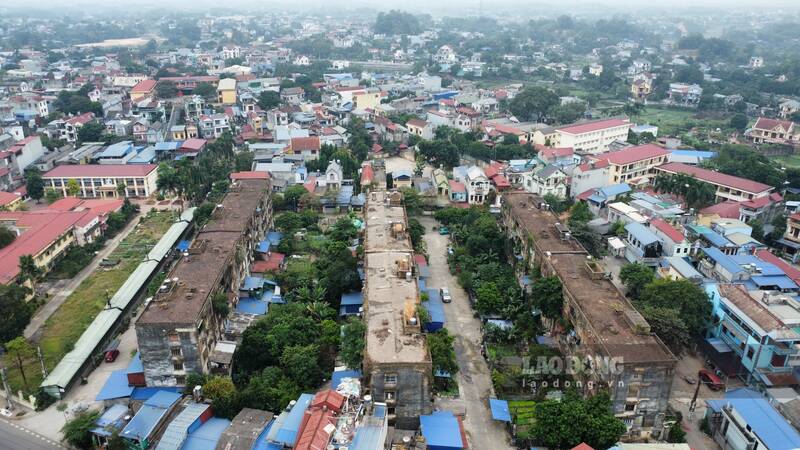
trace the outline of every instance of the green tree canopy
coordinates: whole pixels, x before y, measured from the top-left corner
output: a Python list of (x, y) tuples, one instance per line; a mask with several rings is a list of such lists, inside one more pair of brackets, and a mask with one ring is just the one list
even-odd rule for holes
[(649, 267), (642, 264), (634, 263), (630, 264), (627, 264), (621, 268), (619, 277), (623, 284), (627, 287), (629, 295), (635, 299), (639, 298), (644, 288), (655, 279), (654, 271)]
[(104, 126), (102, 124), (95, 122), (89, 122), (78, 128), (77, 138), (79, 142), (97, 142), (102, 140), (103, 134), (105, 130)]
[(363, 353), (365, 341), (366, 326), (363, 321), (357, 318), (350, 318), (346, 324), (342, 326), (341, 348), (339, 356), (348, 367), (355, 369), (360, 368), (363, 360)]
[(510, 111), (521, 121), (531, 121), (542, 122), (547, 118), (552, 109), (560, 104), (560, 99), (555, 93), (546, 88), (537, 86), (527, 87), (517, 94), (511, 102), (509, 106)]
[(281, 102), (280, 95), (278, 92), (267, 90), (260, 92), (257, 100), (257, 104), (262, 110), (267, 111), (274, 108), (279, 106)]
[(658, 279), (647, 285), (642, 291), (637, 304), (642, 310), (646, 307), (673, 309), (678, 317), (686, 324), (686, 328), (692, 336), (701, 336), (711, 318), (711, 304), (705, 291), (700, 287), (686, 280), (678, 280)]
[(91, 429), (95, 429), (97, 420), (100, 416), (100, 412), (96, 410), (89, 410), (78, 414), (72, 419), (67, 422), (61, 430), (65, 440), (71, 445), (76, 448), (83, 449), (93, 448)]
[(446, 328), (442, 328), (434, 333), (426, 333), (427, 344), (431, 355), (432, 364), (434, 373), (438, 371), (443, 371), (455, 376), (459, 369), (454, 348), (453, 349), (454, 337), (450, 335)]
[(42, 178), (41, 173), (36, 167), (28, 167), (25, 172), (26, 188), (28, 196), (39, 202), (44, 195), (44, 182)]
[(534, 442), (540, 445), (556, 449), (568, 449), (576, 446), (583, 442), (594, 448), (608, 448), (614, 445), (626, 430), (625, 423), (613, 416), (611, 409), (610, 399), (607, 393), (599, 393), (589, 399), (582, 399), (579, 394), (569, 390), (561, 401), (553, 400), (547, 400), (536, 404), (530, 432)]
[(25, 328), (29, 323), (32, 316), (32, 307), (26, 300), (30, 290), (23, 286), (12, 283), (5, 285), (0, 285), (0, 342), (7, 342), (21, 335)]

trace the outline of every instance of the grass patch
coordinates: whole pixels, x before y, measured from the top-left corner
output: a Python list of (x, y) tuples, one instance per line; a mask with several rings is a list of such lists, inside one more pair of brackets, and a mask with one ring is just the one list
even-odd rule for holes
[(698, 118), (696, 111), (691, 110), (648, 107), (637, 116), (632, 118), (634, 122), (642, 124), (646, 123), (659, 127), (659, 135), (679, 135), (688, 131), (692, 128), (697, 127), (708, 129), (713, 129), (720, 128), (724, 129), (728, 127), (728, 121), (712, 118)]
[(800, 155), (788, 155), (784, 156), (776, 156), (770, 157), (777, 161), (782, 165), (786, 167), (796, 168), (800, 168)]
[[(128, 235), (109, 256), (109, 260), (120, 260), (116, 266), (109, 268), (99, 268), (83, 281), (78, 287), (44, 324), (38, 344), (48, 369), (52, 370), (64, 355), (73, 349), (75, 343), (105, 305), (107, 300), (114, 294), (136, 268), (144, 257), (173, 223), (174, 218), (171, 212), (152, 211), (142, 218), (137, 228)], [(29, 388), (36, 389), (42, 380), (37, 360), (29, 361), (25, 370)], [(23, 388), (22, 378), (17, 368), (9, 367), (9, 382), (14, 391)]]
[(512, 344), (496, 343), (490, 343), (487, 347), (487, 354), (490, 360), (496, 360), (505, 357), (518, 356), (518, 352), (516, 348)]
[(529, 436), (529, 430), (533, 422), (535, 407), (535, 402), (519, 400), (520, 401), (508, 401), (510, 411), (512, 418), (512, 422), (517, 426), (516, 433), (516, 437), (520, 439), (527, 439)]

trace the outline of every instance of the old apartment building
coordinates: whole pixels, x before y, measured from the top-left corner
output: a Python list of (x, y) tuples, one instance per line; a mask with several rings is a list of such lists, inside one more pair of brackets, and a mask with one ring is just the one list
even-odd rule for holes
[(417, 429), (419, 425), (419, 416), (431, 413), (432, 362), (421, 331), (417, 308), (420, 302), (417, 280), (413, 275), (413, 250), (407, 231), (407, 219), (400, 192), (371, 191), (367, 200), (365, 216), (366, 228), (364, 245), (366, 278), (364, 283), (365, 311), (368, 330), (364, 358), (364, 370), (367, 385), (374, 400), (387, 403), (389, 422), (402, 429)]
[(503, 199), (503, 222), (509, 237), (513, 240), (515, 252), (521, 255), (528, 269), (539, 266), (543, 276), (556, 276), (561, 280), (564, 299), (564, 316), (572, 326), (572, 331), (557, 334), (553, 336), (564, 354), (572, 356), (610, 358), (618, 370), (599, 370), (578, 375), (576, 381), (585, 376), (584, 382), (592, 381), (602, 383), (610, 388), (614, 414), (627, 425), (629, 438), (645, 438), (658, 432), (667, 407), (676, 360), (672, 353), (650, 330), (649, 324), (616, 287), (606, 278), (605, 271), (570, 234), (566, 226), (558, 222), (557, 217), (542, 207), (544, 201), (539, 197), (525, 193), (507, 193)]
[(137, 321), (135, 328), (147, 386), (179, 386), (184, 384), (188, 373), (223, 372), (229, 368), (219, 368), (211, 361), (213, 353), (222, 336), (224, 318), (213, 311), (212, 298), (218, 293), (224, 293), (231, 303), (237, 298), (236, 293), (242, 281), (248, 274), (251, 255), (271, 222), (271, 201), (269, 179), (246, 179), (235, 182), (203, 228), (199, 230), (187, 252), (168, 275), (165, 282)]

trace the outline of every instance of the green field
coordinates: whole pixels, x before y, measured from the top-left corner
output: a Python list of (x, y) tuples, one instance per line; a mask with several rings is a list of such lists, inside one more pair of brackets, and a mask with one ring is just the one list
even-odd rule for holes
[[(135, 230), (125, 237), (110, 255), (108, 260), (119, 260), (118, 265), (107, 269), (99, 268), (81, 283), (77, 288), (43, 325), (38, 343), (41, 348), (46, 367), (51, 370), (71, 348), (105, 305), (108, 298), (112, 296), (139, 264), (149, 251), (173, 223), (173, 213), (150, 211), (141, 221)], [(33, 390), (42, 380), (38, 361), (30, 360), (25, 370), (29, 388)], [(17, 368), (9, 366), (9, 382), (14, 391), (23, 388), (22, 377)]]
[(725, 120), (697, 118), (696, 111), (676, 109), (667, 109), (648, 107), (637, 116), (632, 117), (632, 121), (641, 124), (647, 124), (654, 125), (659, 127), (659, 135), (679, 135), (690, 130), (692, 127), (709, 128), (724, 128), (728, 126)]
[(800, 168), (800, 155), (796, 154), (795, 155), (783, 156), (774, 156), (770, 158), (778, 162), (786, 167)]
[(513, 423), (517, 425), (516, 436), (521, 439), (526, 439), (529, 434), (529, 429), (532, 423), (536, 406), (534, 401), (508, 401), (510, 413), (511, 413)]

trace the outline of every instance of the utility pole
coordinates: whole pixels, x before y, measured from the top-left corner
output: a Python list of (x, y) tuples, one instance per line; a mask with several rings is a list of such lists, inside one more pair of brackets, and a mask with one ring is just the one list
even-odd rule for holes
[(43, 375), (43, 379), (47, 379), (48, 373), (46, 367), (44, 363), (40, 346), (37, 345), (37, 356), (39, 360), (41, 368), (41, 371)]
[(0, 369), (0, 376), (2, 379), (3, 387), (5, 392), (7, 404), (7, 408), (10, 410), (14, 410), (14, 405), (10, 388), (7, 381), (7, 371), (5, 366)]

